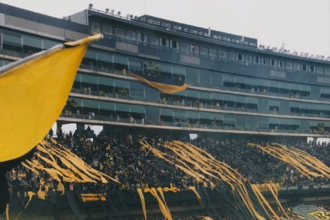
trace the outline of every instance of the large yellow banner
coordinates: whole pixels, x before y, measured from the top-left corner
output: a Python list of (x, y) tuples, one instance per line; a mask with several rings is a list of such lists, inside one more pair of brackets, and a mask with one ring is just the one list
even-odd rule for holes
[(40, 142), (47, 133), (60, 114), (66, 102), (75, 78), (76, 73), (85, 54), (89, 42), (103, 38), (101, 34), (78, 41), (59, 45), (47, 50), (8, 65), (0, 69), (0, 100), (1, 104), (0, 125), (0, 162), (11, 160), (22, 156), (28, 152)]

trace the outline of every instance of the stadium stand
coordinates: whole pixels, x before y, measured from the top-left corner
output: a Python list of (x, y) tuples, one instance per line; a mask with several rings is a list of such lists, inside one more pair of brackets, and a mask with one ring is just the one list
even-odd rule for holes
[[(181, 170), (174, 169), (159, 159), (151, 151), (143, 150), (138, 140), (145, 140), (151, 145), (167, 153), (172, 154), (159, 146), (164, 142), (173, 140), (169, 137), (152, 137), (134, 136), (130, 135), (126, 136), (116, 135), (102, 132), (91, 140), (76, 133), (63, 134), (59, 136), (58, 142), (72, 150), (72, 152), (80, 157), (88, 164), (95, 169), (103, 172), (121, 182), (122, 186), (111, 182), (109, 188), (116, 189), (123, 189), (134, 190), (138, 188), (166, 186), (174, 185), (182, 190), (197, 184), (194, 179), (185, 174)], [(256, 139), (252, 140), (244, 139), (239, 140), (235, 139), (227, 139), (223, 140), (207, 139), (198, 138), (191, 141), (184, 138), (181, 141), (190, 143), (208, 152), (218, 160), (226, 163), (239, 172), (253, 184), (273, 183), (278, 184), (283, 188), (314, 185), (319, 187), (330, 184), (328, 178), (320, 177), (312, 179), (305, 177), (290, 165), (278, 159), (266, 154), (259, 149), (247, 146), (248, 143), (259, 143)], [(42, 177), (36, 177), (21, 165), (9, 172), (9, 176), (12, 177), (10, 182), (14, 190), (19, 186), (25, 186), (30, 189), (38, 190), (38, 184), (41, 178), (47, 181), (47, 175), (44, 171)], [(304, 150), (322, 161), (328, 166), (330, 163), (326, 156), (330, 153), (326, 143), (304, 143), (288, 143), (287, 146), (293, 146)], [(50, 188), (54, 187), (54, 180), (48, 183)], [(259, 145), (268, 145), (264, 142), (260, 142)], [(88, 186), (83, 186), (83, 188), (88, 188)]]

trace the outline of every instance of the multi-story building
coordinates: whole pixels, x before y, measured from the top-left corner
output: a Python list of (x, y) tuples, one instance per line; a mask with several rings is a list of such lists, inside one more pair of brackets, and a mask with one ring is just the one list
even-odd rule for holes
[[(146, 15), (139, 17), (131, 16), (121, 17), (112, 13), (95, 10), (91, 8), (62, 19), (55, 18), (0, 3), (1, 63), (3, 65), (31, 54), (51, 47), (61, 42), (79, 39), (100, 31), (105, 39), (91, 44), (77, 74), (68, 103), (58, 121), (60, 123), (77, 123), (79, 128), (86, 124), (103, 125), (106, 130), (128, 126), (137, 129), (166, 129), (178, 131), (226, 133), (258, 134), (292, 136), (321, 136), (330, 129), (330, 62), (320, 57), (315, 58), (302, 56), (287, 50), (258, 46), (257, 39), (239, 36), (162, 19)], [(130, 73), (143, 73), (147, 71), (155, 71), (161, 76), (186, 81), (189, 85), (187, 90), (171, 95), (163, 94), (130, 76)]]

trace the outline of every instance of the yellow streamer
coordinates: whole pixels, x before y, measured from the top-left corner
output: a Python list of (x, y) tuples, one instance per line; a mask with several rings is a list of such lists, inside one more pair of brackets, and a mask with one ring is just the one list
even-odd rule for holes
[(147, 220), (147, 216), (146, 209), (145, 199), (142, 191), (141, 188), (138, 188), (137, 191), (139, 195), (141, 202), (144, 215), (145, 220)]
[(163, 202), (158, 195), (156, 189), (153, 188), (149, 189), (151, 188), (147, 188), (143, 190), (146, 192), (148, 192), (152, 194), (156, 199), (158, 201), (159, 207), (162, 213), (165, 218), (165, 219), (169, 220), (173, 220), (172, 219), (171, 215), (169, 211), (166, 207)]
[(26, 208), (27, 208), (29, 204), (32, 199), (32, 197), (36, 194), (33, 192), (29, 191), (28, 193), (29, 199), (23, 210), (16, 216), (15, 220), (19, 220), (18, 219)]
[(248, 145), (252, 147), (256, 147), (266, 153), (290, 165), (303, 175), (309, 178), (321, 177), (325, 177), (330, 178), (330, 168), (328, 167), (322, 162), (316, 158), (310, 155), (305, 152), (295, 148), (291, 149), (279, 144), (274, 144), (264, 147), (255, 144), (249, 143)]
[[(222, 181), (228, 184), (233, 190), (237, 188), (238, 195), (252, 216), (259, 220), (265, 220), (265, 217), (260, 215), (255, 208), (245, 187), (244, 182), (248, 182), (242, 176), (242, 175), (223, 162), (218, 161), (211, 155), (204, 150), (190, 144), (183, 143), (179, 141), (167, 142), (161, 145), (163, 147), (173, 152), (175, 156), (161, 152), (161, 151), (151, 146), (146, 141), (140, 141), (142, 147), (151, 150), (156, 156), (165, 161), (180, 169), (190, 176), (196, 179), (200, 183), (203, 181), (204, 186), (208, 182), (213, 189), (216, 185), (211, 181)], [(273, 219), (280, 219), (257, 188), (253, 187), (252, 189), (265, 213), (270, 217), (266, 208), (271, 211)], [(201, 206), (203, 206), (202, 199), (194, 187), (189, 187), (188, 189), (194, 192)], [(271, 188), (274, 197), (278, 197), (275, 188)], [(281, 206), (278, 200), (276, 200), (281, 208)]]
[(9, 204), (7, 204), (6, 209), (6, 220), (10, 220), (9, 211)]
[[(59, 145), (52, 139), (50, 140), (54, 145), (57, 144), (58, 148), (53, 147), (50, 143), (44, 141), (36, 147), (38, 151), (36, 154), (38, 158), (47, 164), (52, 166), (52, 168), (46, 168), (36, 160), (22, 162), (22, 165), (33, 172), (39, 175), (38, 170), (42, 170), (47, 172), (52, 178), (57, 180), (59, 183), (63, 180), (65, 182), (75, 182), (82, 183), (86, 182), (93, 183), (99, 182), (104, 183), (108, 183), (108, 179), (114, 182), (119, 183), (118, 181), (111, 177), (100, 172), (95, 170), (89, 166), (85, 164), (83, 160), (82, 160), (67, 149), (63, 146)], [(66, 167), (66, 169), (59, 166), (56, 162), (54, 157), (58, 158)], [(64, 192), (64, 186), (59, 184), (58, 190)], [(50, 159), (47, 158), (41, 155), (41, 153), (47, 155)]]
[(201, 206), (202, 207), (204, 207), (203, 204), (201, 197), (195, 188), (196, 187), (191, 186), (187, 188), (192, 191), (193, 191), (197, 198), (199, 203)]

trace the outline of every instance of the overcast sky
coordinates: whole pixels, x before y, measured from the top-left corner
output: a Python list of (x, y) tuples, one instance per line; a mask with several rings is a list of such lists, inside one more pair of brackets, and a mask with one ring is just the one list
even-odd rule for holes
[(0, 0), (1, 2), (37, 12), (60, 18), (69, 15), (87, 8), (89, 3), (93, 3), (94, 8), (101, 10), (108, 8), (111, 10), (121, 11), (122, 15), (130, 14), (139, 15), (147, 14), (171, 20), (198, 26), (240, 35), (257, 38), (259, 43), (268, 46), (281, 47), (285, 42), (285, 48), (293, 51), (304, 52), (329, 56), (330, 54), (330, 0), (115, 0), (57, 0), (53, 1), (39, 0)]

